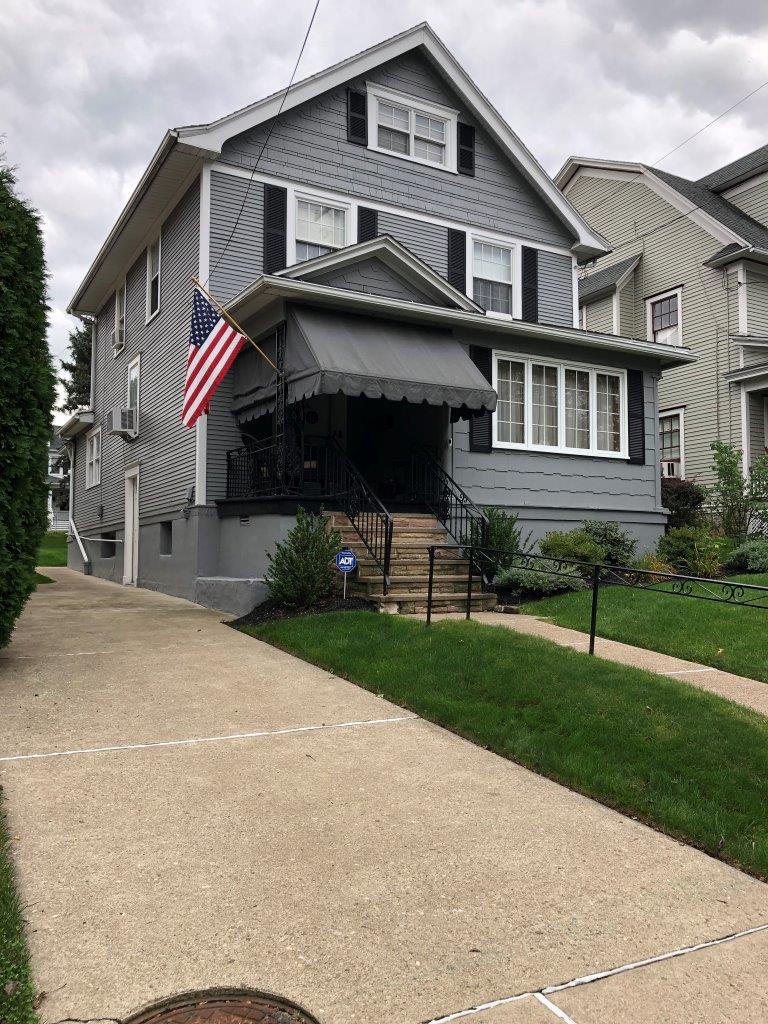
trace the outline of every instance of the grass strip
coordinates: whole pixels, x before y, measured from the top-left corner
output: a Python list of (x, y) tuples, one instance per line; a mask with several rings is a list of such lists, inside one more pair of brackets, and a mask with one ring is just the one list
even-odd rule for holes
[(62, 531), (48, 531), (44, 537), (38, 550), (37, 564), (41, 567), (48, 567), (67, 566), (67, 533)]
[(401, 617), (354, 612), (317, 615), (247, 627), (242, 630), (348, 679), (476, 743), (764, 879), (768, 878), (768, 718), (684, 683), (575, 652), (542, 639), (518, 635), (504, 628), (454, 620), (437, 622), (428, 629), (422, 622)]
[(38, 1024), (38, 1016), (34, 1005), (35, 995), (23, 924), (22, 908), (15, 888), (11, 849), (12, 842), (2, 804), (3, 796), (0, 788), (0, 1017), (5, 1024)]

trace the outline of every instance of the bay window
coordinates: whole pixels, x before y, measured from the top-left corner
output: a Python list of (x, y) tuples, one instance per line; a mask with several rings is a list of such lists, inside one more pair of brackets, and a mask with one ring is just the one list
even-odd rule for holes
[(511, 247), (478, 240), (474, 240), (472, 257), (473, 291), (473, 299), (487, 311), (512, 316), (512, 282), (513, 264)]
[(346, 209), (323, 202), (301, 199), (296, 200), (296, 262), (302, 262), (323, 255), (346, 245)]
[(567, 364), (497, 352), (494, 356), (494, 386), (498, 395), (498, 405), (493, 417), (493, 446), (588, 455), (627, 457), (626, 394), (626, 376), (624, 371)]

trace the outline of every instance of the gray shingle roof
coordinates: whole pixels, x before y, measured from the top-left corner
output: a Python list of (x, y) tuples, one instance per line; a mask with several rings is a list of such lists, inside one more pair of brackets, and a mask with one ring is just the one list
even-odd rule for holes
[(698, 179), (696, 183), (714, 191), (720, 191), (768, 168), (768, 145), (765, 145), (742, 157)]
[(592, 274), (579, 280), (579, 299), (580, 303), (592, 301), (603, 295), (613, 291), (617, 283), (631, 267), (637, 264), (640, 259), (640, 255), (636, 254), (631, 257)]

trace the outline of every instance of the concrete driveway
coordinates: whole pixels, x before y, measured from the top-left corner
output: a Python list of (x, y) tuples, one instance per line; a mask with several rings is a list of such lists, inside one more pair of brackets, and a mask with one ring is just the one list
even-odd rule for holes
[[(768, 1017), (765, 981), (768, 931), (747, 932), (768, 923), (768, 886), (431, 725), (359, 688), (227, 628), (217, 614), (166, 596), (128, 589), (63, 570), (45, 570), (57, 581), (35, 593), (0, 664), (0, 779), (5, 789), (37, 983), (47, 993), (40, 1011), (47, 1021), (117, 1018), (152, 1000), (187, 990), (227, 985), (272, 991), (302, 1004), (325, 1024), (416, 1024), (445, 1018), (499, 1024), (506, 1022), (764, 1022)], [(694, 951), (677, 952), (734, 934), (741, 936)], [(629, 964), (659, 957), (657, 963), (625, 969)]]

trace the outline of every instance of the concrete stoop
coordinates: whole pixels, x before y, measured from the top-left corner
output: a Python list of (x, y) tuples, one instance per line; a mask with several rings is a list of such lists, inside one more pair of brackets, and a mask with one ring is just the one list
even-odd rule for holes
[(213, 576), (211, 577), (198, 577), (195, 582), (193, 601), (205, 607), (225, 613), (241, 616), (253, 610), (255, 606), (267, 598), (267, 588), (262, 578), (242, 578)]

